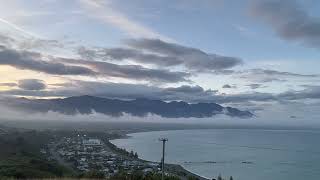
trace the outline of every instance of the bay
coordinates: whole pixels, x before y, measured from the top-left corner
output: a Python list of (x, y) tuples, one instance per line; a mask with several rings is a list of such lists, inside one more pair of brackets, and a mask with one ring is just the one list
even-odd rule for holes
[(142, 159), (159, 162), (161, 158), (162, 145), (158, 138), (169, 138), (166, 147), (166, 162), (171, 163), (179, 164), (192, 172), (208, 178), (216, 177), (220, 174), (225, 177), (233, 176), (237, 180), (265, 180), (269, 179), (278, 180), (289, 180), (314, 179), (320, 178), (320, 147), (319, 142), (320, 136), (320, 132), (316, 131), (280, 130), (257, 130), (235, 129), (201, 129), (197, 130), (185, 130), (163, 131), (145, 132), (129, 134), (130, 138), (113, 140), (112, 142), (119, 147), (137, 152)]

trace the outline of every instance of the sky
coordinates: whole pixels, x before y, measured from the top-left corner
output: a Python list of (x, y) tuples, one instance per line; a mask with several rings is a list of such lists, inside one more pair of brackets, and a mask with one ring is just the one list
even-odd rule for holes
[[(130, 1), (120, 0), (28, 0), (15, 0), (7, 1), (1, 0), (3, 4), (0, 8), (0, 94), (2, 98), (12, 97), (49, 98), (66, 97), (86, 94), (110, 98), (146, 98), (170, 101), (177, 100), (191, 103), (206, 102), (213, 102), (254, 112), (261, 121), (255, 119), (255, 123), (271, 122), (275, 123), (282, 122), (290, 124), (318, 124), (320, 101), (320, 75), (319, 71), (320, 45), (320, 2), (315, 0), (241, 0), (237, 1), (225, 0), (134, 0)], [(161, 96), (159, 92), (170, 92), (171, 96)]]

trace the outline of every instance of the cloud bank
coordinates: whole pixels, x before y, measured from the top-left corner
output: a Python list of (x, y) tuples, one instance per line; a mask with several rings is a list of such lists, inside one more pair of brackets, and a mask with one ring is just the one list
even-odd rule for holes
[(118, 61), (131, 60), (140, 63), (150, 64), (155, 65), (158, 67), (170, 67), (181, 66), (185, 68), (189, 71), (200, 72), (209, 72), (220, 71), (232, 68), (239, 65), (244, 62), (239, 58), (220, 55), (205, 52), (201, 50), (173, 43), (166, 42), (159, 39), (129, 39), (124, 42), (131, 48), (112, 48), (92, 49), (80, 48), (79, 53), (83, 58), (92, 59), (96, 59), (114, 61)]
[(42, 54), (33, 52), (23, 51), (16, 50), (7, 48), (4, 46), (0, 46), (0, 65), (7, 65), (12, 66), (19, 69), (26, 69), (49, 74), (58, 75), (91, 75), (95, 74), (95, 72), (88, 68), (87, 68), (80, 66), (74, 66), (66, 65), (61, 63), (57, 63), (47, 60), (45, 60), (45, 58)]

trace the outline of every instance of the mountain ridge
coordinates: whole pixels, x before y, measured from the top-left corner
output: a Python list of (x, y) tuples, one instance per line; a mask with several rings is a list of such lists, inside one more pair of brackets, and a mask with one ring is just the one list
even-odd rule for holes
[(224, 114), (232, 117), (249, 118), (255, 115), (248, 111), (243, 111), (236, 108), (229, 107), (225, 107), (215, 103), (189, 103), (182, 101), (173, 101), (167, 102), (160, 100), (155, 100), (143, 98), (131, 100), (112, 99), (87, 95), (82, 96), (74, 96), (65, 98), (49, 99), (34, 99), (20, 98), (19, 106), (27, 110), (46, 112), (51, 111), (69, 115), (82, 114), (91, 114), (95, 112), (113, 116), (121, 116), (126, 113), (135, 116), (145, 117), (149, 114), (154, 114), (166, 118), (203, 118), (212, 117), (219, 114)]

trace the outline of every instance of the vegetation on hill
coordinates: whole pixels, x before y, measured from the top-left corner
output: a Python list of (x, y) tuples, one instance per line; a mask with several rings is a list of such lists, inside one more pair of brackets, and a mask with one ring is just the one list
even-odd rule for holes
[[(161, 174), (157, 172), (151, 172), (145, 173), (141, 171), (130, 172), (122, 171), (111, 177), (105, 177), (104, 173), (97, 171), (92, 171), (81, 173), (74, 172), (73, 170), (61, 165), (56, 161), (49, 158), (48, 154), (42, 154), (40, 150), (44, 151), (46, 148), (48, 143), (53, 141), (54, 138), (66, 135), (75, 135), (79, 134), (75, 132), (65, 132), (53, 133), (49, 131), (11, 131), (0, 134), (0, 179), (41, 179), (45, 178), (60, 179), (68, 178), (75, 179), (97, 179), (120, 180), (161, 180)], [(182, 177), (189, 180), (198, 180), (197, 177), (190, 175), (190, 176), (183, 171), (176, 165), (169, 165), (169, 169), (165, 170), (171, 174), (165, 176), (165, 180), (178, 180)], [(105, 141), (111, 149), (125, 156), (133, 158), (138, 158), (137, 154), (133, 152), (129, 152), (124, 149), (120, 149), (108, 141), (108, 139), (104, 139)], [(92, 136), (97, 137), (103, 137), (104, 133), (91, 133)], [(219, 176), (216, 180), (226, 180)], [(231, 176), (229, 180), (234, 180)]]
[[(121, 172), (109, 178), (109, 180), (161, 180), (161, 174), (159, 173), (149, 173), (145, 174), (141, 171), (137, 171), (130, 174), (129, 174), (125, 172)], [(176, 176), (170, 175), (165, 175), (164, 179), (167, 180), (180, 180), (180, 178)]]
[(49, 134), (40, 132), (32, 131), (27, 132), (12, 132), (8, 134), (2, 134), (0, 137), (0, 179), (15, 178), (19, 179), (30, 178), (40, 178), (63, 177), (68, 176), (70, 177), (74, 175), (71, 170), (65, 167), (60, 165), (56, 162), (48, 159), (40, 153), (40, 149), (45, 147), (52, 137)]

